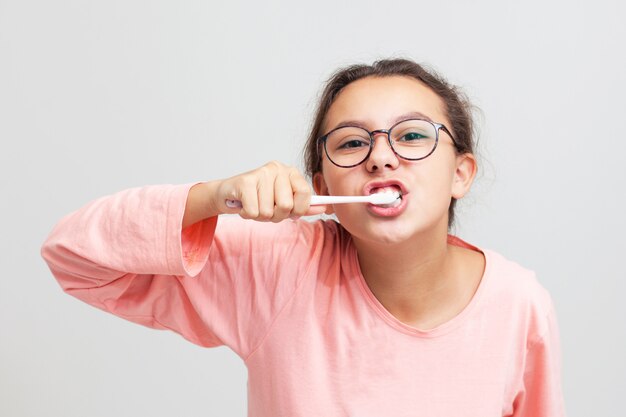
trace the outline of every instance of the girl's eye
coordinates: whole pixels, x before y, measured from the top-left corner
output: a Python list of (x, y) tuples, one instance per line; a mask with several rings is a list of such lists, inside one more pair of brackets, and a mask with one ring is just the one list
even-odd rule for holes
[(414, 141), (427, 138), (427, 136), (418, 132), (409, 132), (405, 134), (398, 140), (401, 141), (406, 141), (404, 142)]
[(356, 139), (350, 139), (345, 141), (340, 144), (339, 149), (350, 149), (369, 146), (369, 143), (368, 143), (362, 139), (358, 139), (354, 138)]

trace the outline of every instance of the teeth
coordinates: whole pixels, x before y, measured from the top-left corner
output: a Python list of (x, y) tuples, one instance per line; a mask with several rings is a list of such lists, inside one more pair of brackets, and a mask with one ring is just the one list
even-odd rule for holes
[(402, 195), (401, 189), (397, 186), (393, 185), (389, 186), (379, 188), (375, 188), (370, 191), (371, 194), (385, 193), (387, 192), (394, 193), (398, 193), (401, 197)]

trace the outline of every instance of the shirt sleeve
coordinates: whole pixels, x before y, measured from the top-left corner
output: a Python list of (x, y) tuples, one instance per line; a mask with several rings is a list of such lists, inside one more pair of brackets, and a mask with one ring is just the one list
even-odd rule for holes
[(53, 274), (65, 292), (102, 310), (151, 328), (172, 330), (195, 344), (206, 347), (227, 345), (244, 358), (263, 340), (273, 320), (294, 293), (307, 262), (284, 262), (288, 259), (311, 259), (309, 235), (300, 233), (305, 222), (286, 221), (277, 224), (225, 219), (209, 218), (183, 229), (182, 220), (189, 188), (194, 184), (183, 185), (151, 186), (127, 190), (95, 201), (62, 219), (42, 246), (42, 254)]
[(561, 355), (559, 334), (555, 310), (550, 300), (550, 309), (545, 321), (542, 334), (536, 339), (529, 343), (523, 377), (523, 385), (514, 402), (514, 417), (558, 417), (565, 416), (565, 409), (561, 384)]

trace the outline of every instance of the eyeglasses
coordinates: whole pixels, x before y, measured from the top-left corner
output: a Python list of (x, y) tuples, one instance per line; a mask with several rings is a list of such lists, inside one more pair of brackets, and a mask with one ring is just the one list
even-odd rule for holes
[(382, 133), (386, 134), (390, 147), (397, 156), (406, 160), (417, 161), (430, 156), (436, 149), (439, 138), (439, 130), (443, 130), (452, 139), (453, 143), (457, 145), (449, 130), (442, 124), (420, 119), (409, 119), (400, 121), (388, 129), (382, 129), (371, 131), (361, 127), (353, 126), (342, 126), (334, 129), (318, 139), (318, 149), (321, 141), (323, 144), (325, 153), (331, 162), (338, 167), (350, 168), (359, 165), (369, 158), (375, 141), (375, 136)]

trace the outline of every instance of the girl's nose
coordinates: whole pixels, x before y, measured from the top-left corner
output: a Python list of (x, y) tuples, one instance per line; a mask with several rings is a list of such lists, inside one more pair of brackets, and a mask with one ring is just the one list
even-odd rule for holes
[(368, 159), (366, 162), (366, 169), (371, 172), (379, 171), (384, 168), (395, 169), (399, 166), (399, 159), (391, 147), (387, 135), (381, 132), (375, 136), (372, 150)]

